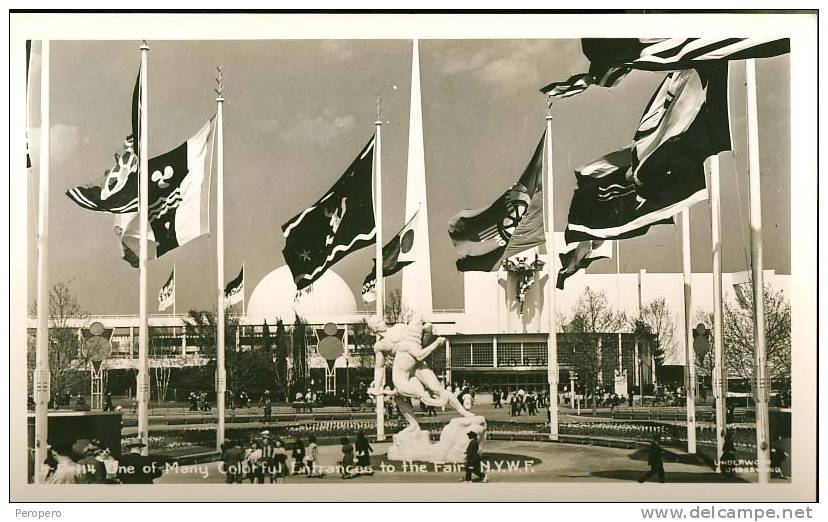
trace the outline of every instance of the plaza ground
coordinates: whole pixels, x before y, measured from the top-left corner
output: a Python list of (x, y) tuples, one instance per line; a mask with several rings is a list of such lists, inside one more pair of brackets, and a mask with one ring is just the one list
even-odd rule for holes
[[(648, 468), (646, 451), (539, 442), (501, 441), (486, 441), (483, 452), (515, 463), (508, 470), (505, 462), (499, 471), (493, 464), (489, 472), (490, 482), (635, 482)], [(379, 463), (388, 461), (384, 458), (390, 443), (373, 444), (376, 453), (372, 462), (376, 468), (374, 474), (343, 480), (338, 473), (329, 473), (321, 478), (309, 478), (304, 475), (292, 475), (285, 478), (283, 483), (298, 483), (302, 484), (355, 482), (376, 483), (455, 483), (463, 478), (461, 467), (442, 466), (435, 471), (435, 465), (426, 464), (423, 471), (403, 471), (400, 462), (394, 462), (395, 470), (382, 472)], [(168, 469), (156, 484), (222, 483), (226, 480), (217, 461)], [(726, 479), (703, 464), (691, 464), (666, 461), (665, 466), (668, 483), (704, 483), (745, 482), (742, 478)], [(320, 466), (333, 466), (341, 459), (340, 446), (319, 447)], [(533, 463), (527, 466), (523, 463), (528, 460)], [(259, 486), (269, 487), (270, 483)]]

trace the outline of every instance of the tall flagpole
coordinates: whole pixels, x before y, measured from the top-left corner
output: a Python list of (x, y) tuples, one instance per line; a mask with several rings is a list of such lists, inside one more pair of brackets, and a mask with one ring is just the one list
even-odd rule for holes
[(246, 313), (245, 303), (246, 291), (246, 284), (245, 262), (243, 258), (242, 265), (242, 317), (244, 317)]
[(546, 235), (547, 265), (546, 302), (548, 321), (548, 337), (547, 348), (549, 396), (549, 440), (558, 441), (559, 419), (558, 392), (559, 376), (556, 329), (555, 278), (556, 257), (554, 239), (554, 210), (552, 128), (551, 101), (548, 101), (546, 120), (545, 144), (546, 152), (546, 175), (543, 186), (546, 198)]
[[(374, 168), (375, 195), (374, 200), (376, 240), (375, 247), (376, 313), (379, 319), (384, 321), (384, 283), (382, 243), (382, 192), (381, 131), (382, 125), (380, 109), (380, 98), (378, 94), (377, 101), (377, 117), (375, 123)], [(384, 428), (385, 414), (385, 397), (383, 393), (384, 385), (384, 377), (376, 381), (377, 388), (376, 405), (377, 441), (384, 441), (386, 437)], [(382, 360), (383, 364), (382, 372), (384, 372), (384, 357), (378, 354), (378, 358)]]
[(709, 174), (709, 198), (711, 217), (711, 230), (714, 314), (713, 315), (713, 368), (712, 383), (716, 417), (716, 432), (717, 458), (715, 459), (717, 471), (720, 470), (726, 427), (725, 389), (724, 385), (725, 379), (723, 366), (722, 323), (722, 274), (721, 251), (721, 216), (720, 195), (719, 156), (712, 156), (707, 159)]
[(225, 399), (226, 381), (225, 358), (225, 311), (224, 258), (224, 229), (223, 196), (224, 189), (223, 170), (223, 81), (222, 70), (218, 67), (218, 87), (216, 91), (217, 113), (216, 122), (217, 160), (217, 211), (216, 215), (217, 273), (217, 368), (216, 382), (217, 402), (217, 418), (216, 447), (220, 451), (225, 438)]
[(144, 40), (140, 48), (141, 52), (140, 116), (139, 139), (140, 149), (139, 202), (140, 224), (139, 273), (139, 355), (137, 381), (138, 431), (138, 437), (143, 445), (141, 454), (148, 455), (148, 412), (150, 389), (148, 355), (148, 342), (147, 289), (148, 225), (148, 194), (149, 186), (148, 153), (148, 53), (150, 49)]
[(685, 376), (686, 398), (687, 440), (687, 453), (696, 454), (696, 430), (695, 407), (695, 363), (692, 330), (691, 266), (689, 208), (684, 208), (681, 213), (682, 229), (682, 264), (683, 272), (685, 335)]
[(177, 289), (177, 281), (176, 266), (174, 263), (173, 272), (173, 282), (174, 286), (173, 305), (173, 316), (177, 315), (176, 314)]
[(768, 483), (770, 478), (770, 440), (768, 412), (768, 388), (765, 327), (763, 273), (761, 197), (757, 96), (754, 59), (747, 59), (746, 65), (747, 105), (750, 203), (751, 253), (751, 263), (753, 287), (755, 363), (754, 374), (754, 399), (756, 412), (757, 466), (760, 483)]
[(49, 64), (50, 44), (49, 40), (43, 40), (41, 52), (41, 120), (38, 211), (38, 229), (37, 244), (38, 248), (37, 269), (37, 312), (38, 316), (36, 362), (36, 367), (34, 375), (35, 407), (35, 454), (34, 479), (35, 483), (42, 483), (44, 479), (39, 472), (40, 467), (47, 457), (48, 431), (48, 407), (50, 392), (49, 346), (49, 315), (48, 238), (49, 219), (48, 208), (49, 197), (50, 119)]

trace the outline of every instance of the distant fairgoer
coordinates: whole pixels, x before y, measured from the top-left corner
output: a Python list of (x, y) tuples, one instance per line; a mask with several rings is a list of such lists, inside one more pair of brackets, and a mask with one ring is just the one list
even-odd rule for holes
[(342, 468), (341, 471), (341, 479), (348, 479), (352, 478), (352, 474), (354, 463), (354, 448), (350, 443), (348, 438), (342, 437), (340, 440), (342, 456), (343, 455), (341, 463)]
[(479, 451), (479, 444), (476, 432), (471, 431), (467, 433), (469, 441), (466, 451), (466, 469), (465, 476), (462, 482), (472, 482), (472, 473), (477, 477), (477, 482), (488, 482), (488, 478), (486, 474), (481, 471), (481, 457)]
[(301, 438), (297, 438), (293, 446), (292, 450), (291, 455), (293, 459), (293, 474), (302, 474), (305, 470), (304, 462), (305, 458), (305, 447), (303, 442)]
[(658, 475), (660, 483), (665, 483), (665, 473), (663, 465), (663, 450), (660, 444), (660, 437), (657, 433), (653, 438), (648, 453), (648, 463), (650, 468), (638, 481), (639, 483), (643, 483), (653, 475)]

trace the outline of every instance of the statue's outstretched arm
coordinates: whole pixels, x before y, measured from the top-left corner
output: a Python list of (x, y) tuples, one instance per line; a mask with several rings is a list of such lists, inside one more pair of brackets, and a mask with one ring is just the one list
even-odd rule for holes
[(423, 360), (431, 354), (432, 352), (441, 347), (445, 344), (446, 340), (444, 337), (439, 337), (430, 344), (424, 348), (417, 348), (413, 349), (409, 352), (413, 357), (419, 361)]

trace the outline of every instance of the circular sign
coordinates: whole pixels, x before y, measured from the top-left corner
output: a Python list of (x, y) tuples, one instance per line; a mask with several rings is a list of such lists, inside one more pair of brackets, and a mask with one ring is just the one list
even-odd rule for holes
[(325, 360), (330, 361), (337, 359), (344, 351), (344, 346), (341, 340), (336, 337), (326, 337), (320, 341), (317, 348), (319, 353)]
[(334, 336), (336, 335), (338, 331), (338, 327), (335, 323), (329, 322), (324, 325), (323, 330), (326, 335), (330, 336)]
[(97, 362), (105, 360), (111, 353), (112, 347), (109, 340), (99, 335), (95, 335), (87, 339), (84, 343), (84, 351), (86, 356), (93, 362)]
[(401, 239), (401, 252), (406, 253), (410, 252), (414, 244), (414, 234), (415, 236), (414, 230), (410, 229), (404, 233)]
[(89, 329), (89, 333), (90, 332), (92, 336), (101, 336), (104, 332), (104, 325), (100, 322), (94, 322), (90, 325)]

